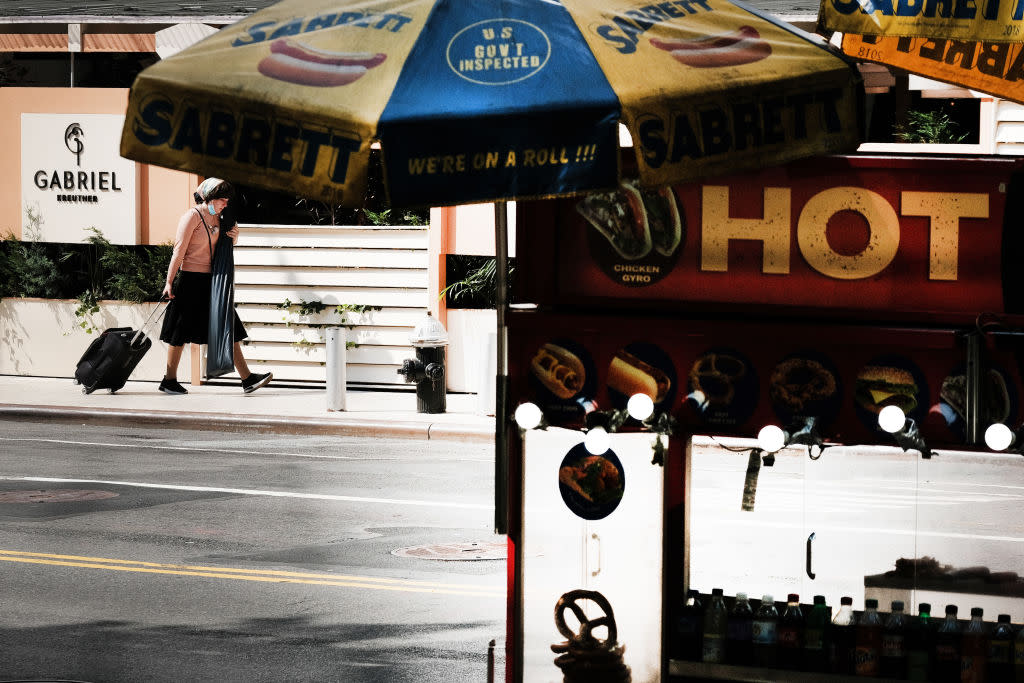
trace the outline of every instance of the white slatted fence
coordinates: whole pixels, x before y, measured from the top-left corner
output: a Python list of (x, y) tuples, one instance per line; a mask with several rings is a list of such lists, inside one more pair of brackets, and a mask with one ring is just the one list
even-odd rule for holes
[[(235, 249), (235, 307), (249, 334), (249, 343), (242, 348), (253, 372), (273, 371), (276, 379), (287, 381), (326, 382), (325, 327), (343, 324), (355, 326), (348, 330), (348, 340), (359, 345), (347, 353), (347, 378), (350, 383), (405, 385), (397, 371), (404, 359), (415, 355), (407, 338), (428, 309), (428, 238), (426, 226), (324, 226), (240, 225), (240, 237)], [(375, 311), (338, 313), (335, 309), (338, 305), (382, 307)], [(326, 305), (321, 311), (303, 314), (299, 306), (313, 302)], [(286, 309), (280, 307), (288, 300), (292, 305)]]

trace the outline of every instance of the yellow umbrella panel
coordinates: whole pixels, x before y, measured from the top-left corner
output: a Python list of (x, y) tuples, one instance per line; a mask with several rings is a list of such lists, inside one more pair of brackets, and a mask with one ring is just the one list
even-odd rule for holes
[(994, 42), (1024, 42), (1024, 3), (1019, 0), (822, 0), (819, 11), (819, 23), (825, 31), (884, 36), (899, 36)]
[(233, 179), (256, 186), (290, 191), (340, 204), (359, 205), (364, 201), (367, 162), (378, 119), (404, 63), (428, 16), (433, 3), (373, 0), (316, 5), (305, 0), (284, 0), (143, 71), (132, 86), (121, 144), (122, 156), (163, 166)]
[(658, 185), (773, 165), (816, 154), (855, 150), (858, 144), (861, 109), (859, 78), (854, 68), (817, 38), (760, 14), (740, 3), (710, 0), (613, 10), (580, 0), (564, 0), (621, 102), (623, 119), (636, 147), (642, 183)]

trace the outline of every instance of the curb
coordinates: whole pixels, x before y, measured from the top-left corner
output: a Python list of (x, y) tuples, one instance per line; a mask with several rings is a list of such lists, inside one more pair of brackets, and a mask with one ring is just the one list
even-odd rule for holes
[(346, 418), (325, 419), (296, 416), (236, 415), (197, 415), (191, 412), (159, 412), (118, 409), (96, 409), (67, 406), (33, 406), (0, 404), (0, 418), (24, 421), (45, 420), (63, 422), (77, 422), (98, 425), (122, 425), (128, 422), (134, 425), (200, 430), (255, 431), (265, 433), (335, 435), (344, 436), (379, 437), (488, 443), (494, 440), (494, 429), (478, 426), (411, 421)]

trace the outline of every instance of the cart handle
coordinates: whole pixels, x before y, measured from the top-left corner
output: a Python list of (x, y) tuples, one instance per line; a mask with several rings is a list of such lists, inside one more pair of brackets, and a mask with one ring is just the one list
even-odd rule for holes
[(807, 575), (810, 579), (814, 580), (816, 576), (814, 572), (812, 572), (812, 544), (816, 536), (816, 535), (813, 531), (808, 537), (806, 543), (806, 568), (805, 570)]

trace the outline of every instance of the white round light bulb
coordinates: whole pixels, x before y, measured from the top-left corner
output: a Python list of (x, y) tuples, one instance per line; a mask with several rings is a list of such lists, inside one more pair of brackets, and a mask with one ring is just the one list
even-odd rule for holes
[(885, 431), (889, 433), (896, 433), (903, 429), (906, 422), (906, 416), (902, 409), (894, 405), (883, 407), (878, 416), (878, 425)]
[(638, 393), (631, 396), (627, 403), (627, 410), (630, 416), (639, 421), (644, 421), (652, 415), (654, 410), (654, 403), (650, 396), (644, 393)]
[(783, 430), (776, 425), (765, 425), (759, 432), (757, 437), (758, 445), (764, 452), (773, 453), (779, 451), (785, 446), (786, 436)]
[(997, 451), (1002, 451), (1007, 449), (1013, 444), (1014, 436), (1012, 430), (1002, 423), (994, 423), (987, 428), (984, 435), (985, 444), (992, 450)]
[(542, 412), (536, 404), (528, 402), (519, 405), (515, 411), (514, 418), (518, 426), (525, 430), (535, 429), (541, 423), (542, 417)]
[(610, 444), (610, 439), (607, 431), (602, 427), (596, 427), (589, 430), (586, 434), (584, 440), (584, 445), (587, 451), (594, 455), (601, 455), (608, 451)]

